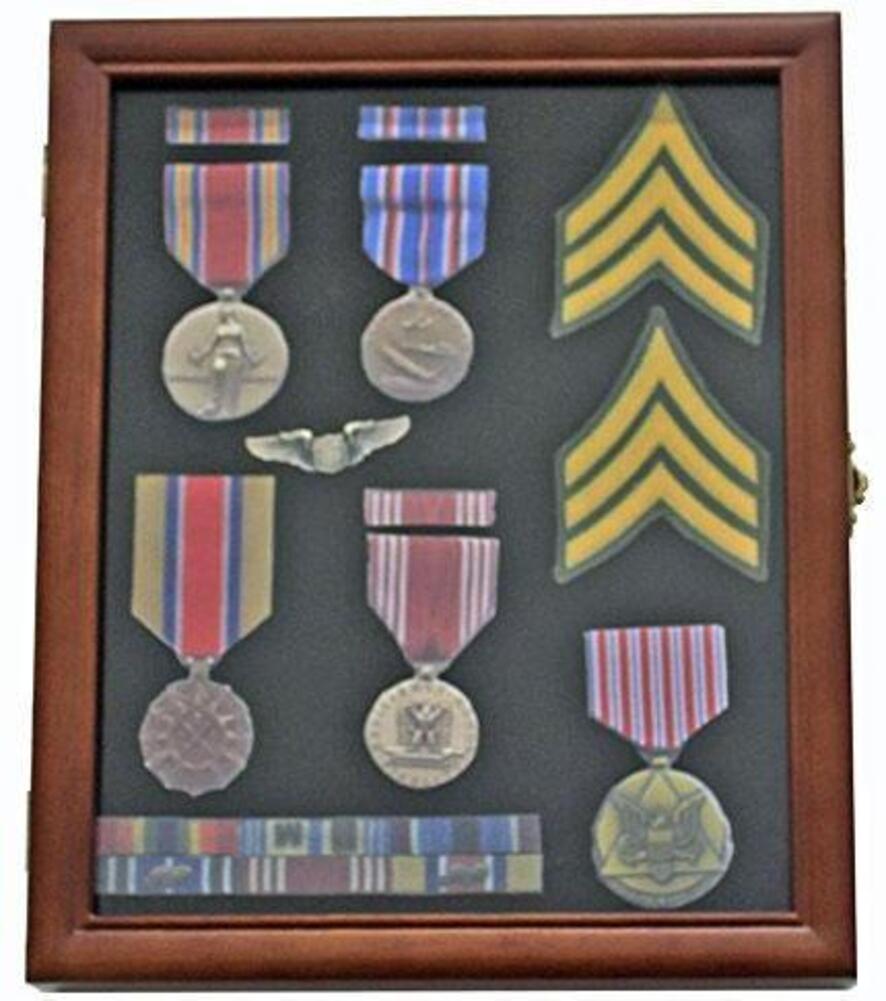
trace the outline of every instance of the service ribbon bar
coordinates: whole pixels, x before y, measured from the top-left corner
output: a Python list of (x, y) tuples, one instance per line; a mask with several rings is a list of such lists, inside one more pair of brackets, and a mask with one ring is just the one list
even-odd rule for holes
[(676, 753), (692, 735), (723, 712), (728, 707), (726, 638), (723, 625), (693, 625), (592, 629), (585, 633), (588, 705), (590, 717), (615, 731), (643, 750)]
[(368, 603), (394, 636), (408, 663), (415, 668), (429, 665), (441, 668), (447, 666), (495, 616), (497, 607), (499, 539), (466, 536), (386, 535), (371, 533), (368, 537), (367, 589)]
[(171, 106), (166, 109), (166, 143), (173, 145), (281, 145), (290, 141), (290, 123), (289, 110), (282, 107), (256, 107), (200, 108), (180, 106)]
[(481, 143), (486, 141), (486, 129), (485, 108), (481, 106), (432, 106), (392, 105), (365, 105), (360, 108), (358, 138), (368, 141), (385, 141), (389, 140)]
[(215, 855), (101, 856), (98, 861), (95, 891), (100, 895), (156, 896), (175, 895), (197, 896), (332, 895), (424, 895), (537, 893), (542, 891), (542, 856), (535, 854), (331, 857), (303, 858), (284, 857), (242, 858)]
[(218, 659), (225, 651), (264, 621), (271, 613), (272, 552), (274, 480), (269, 476), (140, 475), (136, 477), (132, 612), (139, 621), (184, 659)]
[(263, 163), (169, 164), (164, 169), (164, 222), (166, 246), (174, 258), (199, 282), (216, 293), (227, 292), (243, 295), (264, 272), (286, 255), (290, 239), (289, 168), (287, 163), (267, 162)]
[(404, 285), (433, 288), (443, 283), (482, 255), (485, 247), (486, 213), (488, 198), (488, 166), (473, 164), (395, 164), (362, 167), (361, 196), (364, 211), (363, 247), (370, 259), (389, 276)]
[(541, 826), (538, 814), (411, 817), (216, 818), (101, 816), (96, 823), (97, 853), (102, 856), (221, 855), (236, 857), (290, 856), (321, 856), (496, 855), (541, 854)]
[(494, 524), (496, 517), (496, 490), (418, 489), (394, 489), (366, 488), (363, 496), (365, 525), (373, 527), (429, 526), (488, 527)]

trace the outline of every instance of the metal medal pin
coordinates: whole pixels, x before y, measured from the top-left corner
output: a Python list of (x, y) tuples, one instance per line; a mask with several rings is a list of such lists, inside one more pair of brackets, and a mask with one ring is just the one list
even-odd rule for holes
[(131, 613), (173, 652), (190, 676), (170, 684), (149, 705), (138, 735), (144, 765), (166, 789), (196, 796), (226, 787), (246, 768), (254, 742), (253, 722), (247, 705), (226, 685), (210, 680), (209, 673), (229, 649), (271, 615), (271, 590), (274, 480), (266, 476), (143, 475), (136, 477), (135, 537)]
[(481, 256), (484, 252), (489, 168), (475, 164), (394, 164), (364, 167), (361, 174), (361, 197), (363, 204), (363, 249), (372, 261), (391, 278), (408, 287), (407, 293), (377, 310), (361, 337), (361, 361), (368, 379), (380, 392), (403, 402), (429, 402), (453, 391), (467, 375), (474, 355), (474, 333), (464, 316), (454, 307), (436, 297), (432, 291)]
[(722, 713), (728, 705), (725, 629), (717, 624), (591, 629), (585, 635), (589, 716), (631, 741), (650, 766), (623, 779), (605, 797), (593, 822), (591, 856), (600, 880), (616, 895), (640, 908), (673, 909), (692, 903), (713, 889), (727, 873), (734, 853), (731, 826), (717, 798), (700, 779), (671, 767), (686, 741), (702, 727)]
[(280, 389), (289, 367), (289, 347), (279, 324), (262, 311), (241, 299), (262, 275), (287, 253), (289, 244), (289, 175), (287, 163), (235, 163), (189, 164), (177, 163), (166, 166), (164, 185), (165, 238), (168, 251), (197, 281), (216, 294), (218, 300), (189, 311), (170, 331), (163, 350), (162, 373), (164, 383), (173, 401), (193, 418), (209, 421), (223, 421), (247, 416), (264, 406)]
[(371, 533), (368, 537), (367, 601), (390, 631), (416, 676), (382, 692), (370, 709), (364, 727), (364, 739), (372, 760), (386, 776), (401, 785), (417, 789), (431, 789), (456, 779), (472, 764), (479, 746), (479, 720), (468, 698), (458, 689), (438, 678), (497, 613), (499, 539), (464, 536), (407, 535)]
[(714, 793), (696, 777), (671, 767), (667, 755), (652, 760), (651, 767), (626, 777), (607, 794), (596, 816), (592, 830), (592, 858), (600, 879), (614, 893), (629, 902), (646, 909), (676, 909), (700, 899), (722, 880), (729, 868), (734, 850), (730, 823)]

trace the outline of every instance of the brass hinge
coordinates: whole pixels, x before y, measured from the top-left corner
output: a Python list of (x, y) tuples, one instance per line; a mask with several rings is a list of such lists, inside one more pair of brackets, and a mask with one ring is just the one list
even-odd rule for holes
[(857, 507), (864, 503), (869, 485), (869, 479), (859, 468), (852, 459), (855, 448), (854, 442), (850, 439), (848, 445), (848, 459), (847, 463), (848, 483), (849, 532), (851, 537), (857, 518)]

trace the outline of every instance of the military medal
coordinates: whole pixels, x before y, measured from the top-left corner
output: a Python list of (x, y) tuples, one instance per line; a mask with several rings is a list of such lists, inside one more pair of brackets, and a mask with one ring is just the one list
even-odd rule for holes
[(255, 739), (249, 708), (228, 686), (210, 680), (210, 670), (232, 645), (259, 626), (271, 613), (272, 544), (274, 479), (268, 476), (139, 475), (136, 479), (136, 496), (132, 614), (160, 640), (171, 647), (190, 676), (171, 684), (150, 704), (138, 735), (145, 767), (169, 790), (182, 791), (194, 797), (227, 787), (246, 765)]
[(386, 535), (373, 533), (368, 536), (367, 592), (369, 604), (394, 637), (416, 676), (393, 686), (379, 696), (366, 719), (364, 735), (369, 752), (377, 766), (395, 782), (418, 790), (443, 785), (460, 775), (472, 762), (478, 749), (479, 723), (471, 703), (461, 691), (438, 678), (496, 614), (499, 549), (499, 539), (451, 535)]
[(488, 191), (488, 169), (484, 164), (397, 164), (362, 168), (361, 195), (364, 210), (363, 247), (369, 258), (391, 278), (409, 287), (408, 293), (380, 308), (363, 333), (361, 345), (362, 365), (369, 381), (384, 394), (404, 402), (427, 402), (449, 393), (465, 378), (474, 354), (474, 337), (471, 327), (459, 311), (436, 297), (431, 291), (481, 256), (484, 250)]
[(714, 794), (696, 777), (671, 767), (686, 740), (728, 707), (725, 629), (717, 624), (679, 626), (595, 629), (585, 632), (589, 716), (632, 742), (650, 766), (625, 778), (607, 794), (592, 826), (592, 856), (599, 878), (611, 891), (632, 904), (647, 909), (679, 909), (703, 896), (719, 883), (729, 868), (734, 849), (729, 821)]
[(162, 365), (164, 383), (175, 403), (193, 417), (211, 422), (243, 417), (261, 408), (278, 392), (288, 370), (289, 350), (280, 326), (270, 317), (241, 298), (265, 272), (287, 253), (289, 241), (289, 169), (286, 163), (256, 163), (170, 164), (165, 167), (164, 184), (165, 240), (170, 254), (199, 282), (217, 295), (217, 301), (194, 309), (177, 322), (166, 339)]

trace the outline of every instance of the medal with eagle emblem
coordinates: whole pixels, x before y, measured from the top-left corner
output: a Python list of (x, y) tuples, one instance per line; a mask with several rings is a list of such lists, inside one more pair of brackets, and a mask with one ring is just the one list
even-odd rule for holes
[(379, 391), (396, 400), (415, 403), (432, 401), (454, 390), (467, 375), (474, 353), (474, 333), (464, 316), (451, 305), (437, 298), (432, 291), (480, 257), (484, 253), (488, 194), (488, 166), (478, 164), (430, 163), (365, 166), (361, 174), (361, 198), (363, 206), (363, 248), (368, 257), (384, 272), (409, 289), (406, 294), (380, 307), (361, 336), (361, 360), (367, 378)]
[(496, 614), (499, 548), (499, 539), (454, 535), (415, 535), (371, 533), (368, 537), (367, 601), (396, 640), (416, 676), (387, 689), (376, 700), (367, 717), (363, 734), (370, 756), (383, 773), (397, 783), (417, 790), (441, 786), (463, 773), (476, 757), (480, 724), (471, 703), (460, 690), (438, 678)]
[(643, 909), (676, 909), (699, 899), (719, 883), (729, 868), (734, 850), (730, 823), (717, 798), (698, 778), (671, 767), (686, 740), (728, 707), (725, 631), (719, 624), (589, 630), (585, 635), (589, 715), (633, 742), (650, 766), (624, 779), (607, 794), (592, 826), (592, 858), (600, 880), (617, 896)]
[(246, 767), (255, 740), (249, 707), (227, 686), (209, 679), (210, 671), (232, 646), (271, 615), (271, 594), (274, 478), (268, 476), (139, 475), (136, 479), (135, 537), (133, 567), (132, 614), (175, 653), (190, 677), (170, 684), (150, 703), (138, 736), (144, 765), (166, 789), (194, 797), (227, 787)]

